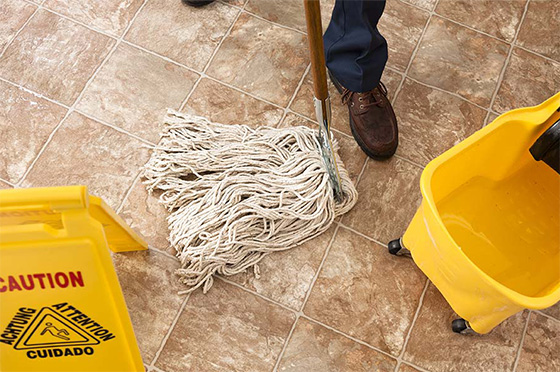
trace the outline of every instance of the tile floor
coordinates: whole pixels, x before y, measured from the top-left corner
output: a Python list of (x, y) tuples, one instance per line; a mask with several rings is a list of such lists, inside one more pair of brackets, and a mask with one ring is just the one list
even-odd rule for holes
[[(335, 134), (342, 146), (341, 153), (360, 192), (360, 204), (326, 233), (296, 249), (269, 256), (262, 261), (260, 280), (250, 273), (219, 280), (207, 295), (196, 292), (189, 297), (176, 295), (181, 288), (172, 274), (177, 264), (166, 241), (165, 209), (146, 193), (137, 174), (150, 154), (143, 145), (157, 143), (161, 117), (167, 107), (196, 113), (221, 122), (271, 126), (314, 125), (305, 30), (300, 0), (226, 0), (202, 9), (183, 7), (178, 0), (108, 0), (101, 2), (70, 0), (9, 0), (0, 2), (0, 188), (83, 183), (104, 199), (150, 242), (151, 250), (113, 256), (147, 370), (158, 372), (199, 371), (560, 371), (560, 305), (541, 311), (527, 311), (511, 318), (487, 336), (462, 337), (451, 333), (449, 323), (455, 315), (437, 290), (410, 260), (389, 257), (382, 244), (402, 234), (421, 199), (417, 183), (423, 167), (432, 159), (511, 108), (537, 104), (560, 90), (560, 3), (556, 0), (389, 0), (379, 28), (389, 41), (390, 57), (384, 76), (401, 125), (400, 149), (393, 159), (379, 163), (365, 158), (349, 135), (347, 114), (332, 86)], [(325, 23), (334, 1), (324, 1)]]

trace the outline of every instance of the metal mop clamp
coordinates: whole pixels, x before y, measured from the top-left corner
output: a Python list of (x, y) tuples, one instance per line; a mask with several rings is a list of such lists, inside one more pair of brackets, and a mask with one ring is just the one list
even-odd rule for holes
[(337, 200), (342, 199), (342, 185), (332, 144), (330, 128), (331, 120), (331, 107), (327, 84), (327, 80), (322, 33), (322, 25), (320, 8), (320, 4), (318, 0), (304, 0), (308, 37), (310, 50), (311, 64), (314, 86), (314, 103), (316, 112), (316, 116), (319, 123), (319, 140), (322, 156), (333, 187), (334, 195)]

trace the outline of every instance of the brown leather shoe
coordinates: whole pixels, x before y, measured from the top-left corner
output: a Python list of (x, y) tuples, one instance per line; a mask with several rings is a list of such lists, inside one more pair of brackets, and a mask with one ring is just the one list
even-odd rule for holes
[(371, 91), (361, 93), (353, 92), (343, 87), (329, 71), (329, 75), (333, 83), (337, 89), (342, 95), (342, 102), (348, 105), (350, 126), (354, 137), (361, 149), (370, 157), (375, 159), (388, 158), (394, 154), (398, 145), (398, 129), (396, 117), (390, 102), (387, 97), (387, 90), (383, 83), (381, 83)]

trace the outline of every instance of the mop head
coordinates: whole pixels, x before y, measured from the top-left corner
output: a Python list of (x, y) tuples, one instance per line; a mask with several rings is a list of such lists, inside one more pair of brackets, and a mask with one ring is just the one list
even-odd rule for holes
[(336, 217), (349, 211), (357, 201), (357, 192), (338, 156), (337, 160), (344, 196), (340, 201), (335, 200), (332, 187), (321, 155), (316, 131), (304, 126), (279, 129), (266, 127), (254, 129), (244, 125), (227, 125), (212, 123), (205, 118), (169, 111), (165, 121), (165, 127), (160, 144), (156, 147), (144, 170), (145, 183), (149, 192), (161, 190), (160, 200), (171, 213), (168, 219), (170, 234), (169, 241), (176, 250), (182, 265), (177, 271), (181, 281), (189, 287), (188, 292), (202, 286), (204, 293), (212, 286), (214, 274), (233, 275), (251, 268), (259, 275), (257, 263), (268, 253), (290, 249), (311, 239), (327, 230)]

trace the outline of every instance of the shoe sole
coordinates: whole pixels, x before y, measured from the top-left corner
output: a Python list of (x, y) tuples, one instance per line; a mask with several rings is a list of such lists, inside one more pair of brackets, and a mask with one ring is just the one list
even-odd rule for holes
[[(363, 152), (369, 157), (375, 160), (385, 160), (393, 156), (396, 151), (396, 149), (390, 153), (386, 154), (380, 154), (374, 153), (370, 150), (369, 150), (365, 144), (358, 135), (355, 128), (355, 124), (350, 113), (350, 111), (348, 108), (349, 114), (349, 120), (351, 132), (355, 140)], [(328, 74), (335, 87), (340, 94), (342, 94), (342, 86), (328, 69)]]

